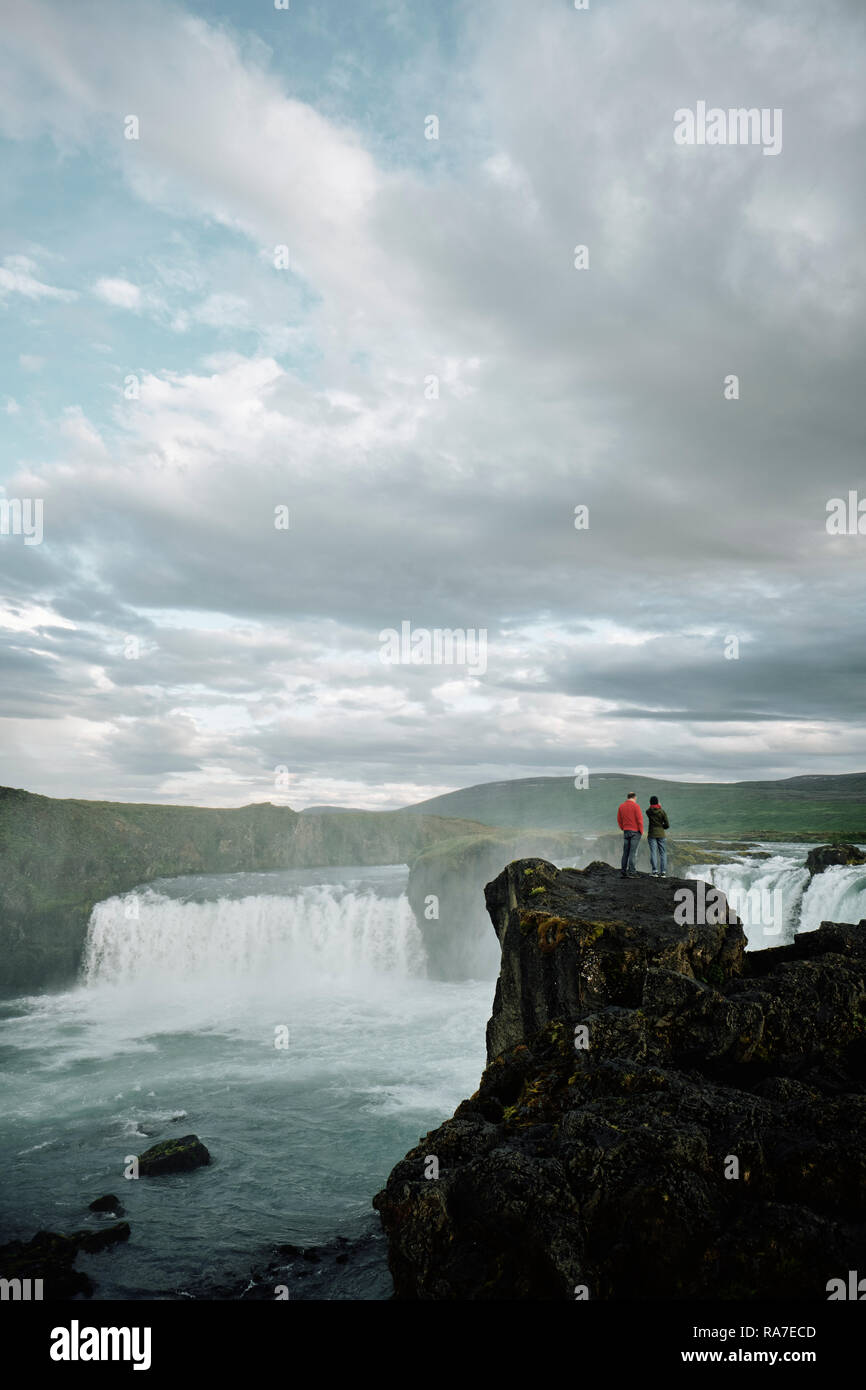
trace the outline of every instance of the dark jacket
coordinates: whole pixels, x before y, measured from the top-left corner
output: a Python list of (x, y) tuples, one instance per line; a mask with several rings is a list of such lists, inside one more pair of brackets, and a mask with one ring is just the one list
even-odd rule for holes
[(649, 806), (646, 811), (649, 827), (647, 833), (648, 838), (665, 838), (665, 831), (671, 827), (666, 813), (661, 806)]

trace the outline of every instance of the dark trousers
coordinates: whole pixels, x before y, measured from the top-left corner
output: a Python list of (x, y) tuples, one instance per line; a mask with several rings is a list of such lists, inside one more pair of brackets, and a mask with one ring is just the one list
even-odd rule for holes
[(636, 873), (635, 857), (641, 837), (639, 831), (625, 830), (624, 835), (621, 867), (622, 873)]

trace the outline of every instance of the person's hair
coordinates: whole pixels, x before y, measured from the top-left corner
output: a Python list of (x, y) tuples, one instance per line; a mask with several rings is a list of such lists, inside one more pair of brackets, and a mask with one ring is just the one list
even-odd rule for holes
[(650, 797), (650, 805), (659, 805), (659, 798), (654, 795)]
[(628, 793), (628, 799), (636, 798), (637, 794), (635, 791)]

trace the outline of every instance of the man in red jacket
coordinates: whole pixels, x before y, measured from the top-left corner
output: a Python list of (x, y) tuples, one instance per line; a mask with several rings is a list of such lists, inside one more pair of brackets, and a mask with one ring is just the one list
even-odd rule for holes
[(621, 877), (638, 876), (635, 864), (636, 853), (644, 828), (643, 815), (636, 798), (637, 794), (633, 792), (628, 794), (627, 800), (620, 804), (617, 814), (618, 824), (624, 835), (621, 869)]

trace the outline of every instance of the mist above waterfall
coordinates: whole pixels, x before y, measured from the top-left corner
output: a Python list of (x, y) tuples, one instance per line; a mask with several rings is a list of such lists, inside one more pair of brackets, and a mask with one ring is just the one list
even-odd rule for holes
[(397, 870), (384, 882), (289, 884), (290, 874), (237, 875), (227, 882), (218, 876), (203, 876), (195, 886), (196, 898), (187, 897), (176, 885), (153, 886), (99, 903), (92, 912), (85, 949), (83, 980), (88, 985), (149, 985), (169, 990), (202, 988), (236, 994), (259, 988), (275, 990), (354, 983), (370, 988), (379, 977), (424, 975), (424, 949), (406, 894), (394, 891), (398, 873), (405, 881), (405, 871)]

